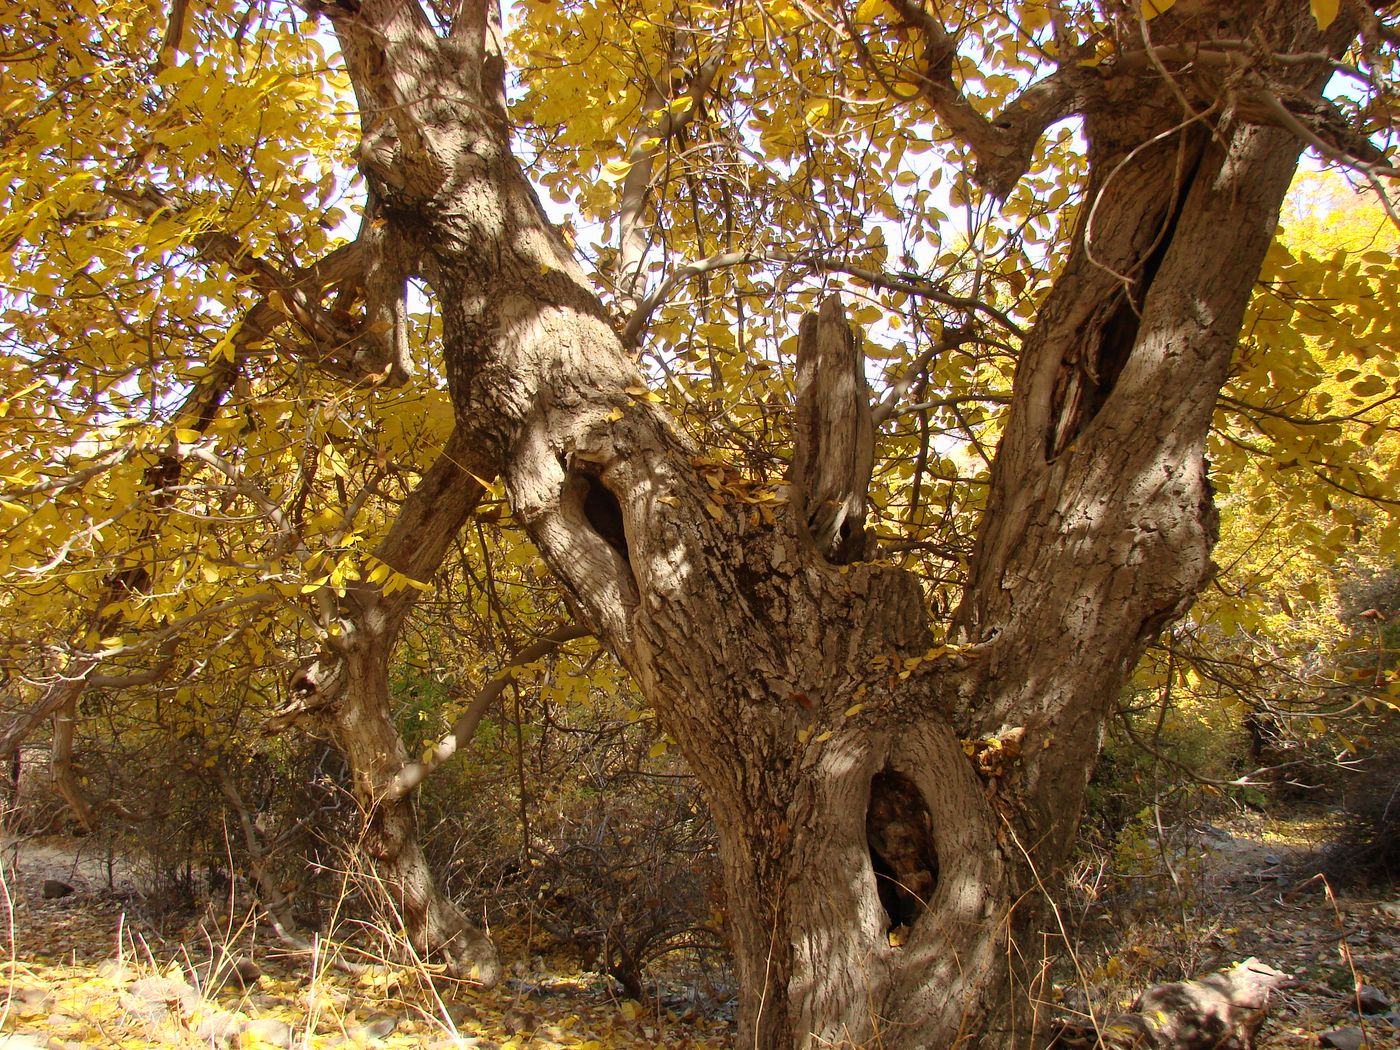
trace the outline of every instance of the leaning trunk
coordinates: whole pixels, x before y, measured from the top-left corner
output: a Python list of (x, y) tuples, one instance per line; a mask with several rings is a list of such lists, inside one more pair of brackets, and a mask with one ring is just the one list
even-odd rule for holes
[(488, 937), (464, 916), (438, 885), (419, 843), (413, 798), (397, 786), (410, 758), (393, 716), (389, 682), (392, 651), (418, 591), (412, 583), (425, 584), (439, 568), (447, 550), (478, 503), (484, 490), (473, 478), (471, 452), (459, 433), (454, 433), (401, 507), (387, 535), (375, 549), (375, 559), (392, 574), (376, 584), (364, 580), (350, 586), (342, 599), (333, 599), (329, 590), (318, 596), (336, 612), (336, 624), (322, 652), (295, 673), (290, 684), (291, 702), (273, 719), (272, 727), (303, 721), (330, 735), (350, 767), (354, 797), (363, 818), (356, 853), (370, 863), (359, 874), (395, 928), (401, 927), (420, 956), (444, 960), (455, 974), (490, 986), (502, 976), (496, 952)]

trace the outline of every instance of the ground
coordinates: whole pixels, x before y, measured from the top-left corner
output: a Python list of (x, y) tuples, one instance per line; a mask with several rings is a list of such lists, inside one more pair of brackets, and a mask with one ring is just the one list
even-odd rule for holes
[[(206, 914), (157, 923), (137, 890), (142, 874), (82, 850), (74, 840), (29, 841), (6, 849), (0, 891), (8, 984), (0, 1009), (0, 1050), (229, 1045), (240, 1047), (476, 1047), (503, 1050), (682, 1048), (719, 1050), (733, 1041), (725, 1009), (700, 996), (688, 1007), (682, 989), (669, 986), (662, 1001), (645, 1004), (622, 1000), (606, 977), (583, 972), (515, 930), (494, 930), (514, 975), (496, 991), (484, 992), (429, 977), (427, 967), (378, 965), (354, 977), (328, 967), (325, 957), (288, 959), (263, 931), (235, 936)], [(1086, 873), (1078, 918), (1066, 925), (1082, 932), (1071, 969), (1080, 976), (1054, 992), (1061, 1006), (1073, 1010), (1091, 1002), (1101, 1014), (1121, 1008), (1137, 989), (1253, 956), (1293, 975), (1297, 982), (1277, 998), (1259, 1041), (1260, 1050), (1317, 1047), (1320, 1033), (1339, 1028), (1359, 1028), (1373, 1050), (1400, 1050), (1400, 1010), (1359, 1015), (1354, 990), (1363, 983), (1400, 1002), (1400, 888), (1340, 891), (1315, 874), (1317, 847), (1329, 830), (1317, 816), (1270, 820), (1256, 814), (1197, 827), (1168, 854), (1173, 877), (1143, 874), (1140, 882)], [(60, 880), (74, 889), (68, 896), (45, 898), (45, 880)], [(242, 979), (219, 972), (247, 958)], [(1136, 861), (1119, 853), (1114, 865), (1131, 869)]]
[[(1166, 851), (1146, 836), (1139, 857), (1121, 847), (1113, 859), (1121, 875), (1115, 880), (1087, 870), (1080, 882), (1102, 881), (1106, 891), (1081, 893), (1080, 907), (1100, 913), (1081, 924), (1084, 947), (1079, 959), (1080, 988), (1065, 988), (1065, 1005), (1081, 1009), (1090, 998), (1101, 1015), (1125, 1007), (1136, 994), (1153, 983), (1206, 973), (1252, 956), (1294, 977), (1294, 983), (1276, 996), (1258, 1040), (1258, 1050), (1291, 1050), (1319, 1046), (1320, 1034), (1339, 1028), (1358, 1028), (1372, 1050), (1400, 1050), (1400, 886), (1338, 888), (1323, 874), (1325, 844), (1336, 834), (1332, 813), (1305, 809), (1280, 818), (1249, 811), (1230, 820), (1196, 823)], [(1361, 1016), (1355, 990), (1365, 984), (1392, 1000), (1391, 1010)], [(1135, 877), (1144, 888), (1131, 889)]]

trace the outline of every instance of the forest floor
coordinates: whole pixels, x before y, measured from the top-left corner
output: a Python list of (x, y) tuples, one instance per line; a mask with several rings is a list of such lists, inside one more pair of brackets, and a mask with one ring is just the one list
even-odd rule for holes
[[(327, 965), (325, 957), (286, 957), (264, 935), (232, 937), (206, 919), (154, 922), (138, 890), (141, 874), (84, 854), (73, 839), (11, 843), (0, 867), (0, 1050), (77, 1050), (88, 1047), (386, 1048), (478, 1047), (482, 1050), (632, 1050), (638, 1048), (706, 1050), (732, 1046), (731, 1010), (710, 998), (664, 984), (655, 1003), (641, 1004), (621, 998), (609, 978), (587, 972), (509, 930), (493, 930), (513, 976), (492, 992), (449, 984), (422, 967), (378, 966), (352, 977)], [(1061, 915), (1080, 940), (1070, 970), (1079, 977), (1056, 995), (1064, 1006), (1110, 1014), (1150, 983), (1201, 973), (1253, 956), (1292, 975), (1296, 982), (1276, 997), (1258, 1045), (1261, 1050), (1317, 1047), (1321, 1033), (1340, 1031), (1341, 1047), (1400, 1050), (1400, 889), (1338, 892), (1312, 870), (1328, 828), (1317, 816), (1270, 819), (1251, 813), (1230, 822), (1202, 825), (1167, 857), (1172, 874), (1143, 874), (1139, 883), (1084, 872), (1076, 915)], [(45, 897), (46, 880), (59, 880), (74, 892)], [(1368, 986), (1366, 1009), (1358, 1010), (1357, 988)], [(241, 960), (243, 974), (226, 972)]]

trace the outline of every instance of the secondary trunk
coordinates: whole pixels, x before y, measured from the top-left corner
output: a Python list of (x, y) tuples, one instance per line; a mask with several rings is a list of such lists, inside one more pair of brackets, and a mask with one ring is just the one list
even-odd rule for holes
[[(289, 686), (293, 701), (273, 720), (273, 726), (304, 720), (329, 733), (350, 767), (354, 797), (363, 817), (356, 851), (369, 863), (356, 875), (396, 930), (400, 925), (418, 953), (446, 961), (456, 975), (493, 986), (502, 976), (496, 952), (488, 937), (468, 920), (439, 887), (419, 843), (413, 798), (394, 786), (411, 759), (393, 717), (389, 665), (398, 636), (418, 591), (406, 585), (386, 594), (384, 585), (359, 581), (338, 602), (327, 592), (322, 597), (336, 609), (335, 630), (320, 654), (295, 674)], [(416, 582), (430, 579), (484, 491), (472, 478), (470, 452), (458, 433), (453, 435), (402, 505), (389, 532), (375, 550), (376, 560)]]
[(354, 796), (362, 814), (362, 827), (353, 853), (369, 863), (353, 872), (378, 915), (393, 923), (390, 933), (401, 927), (421, 957), (446, 961), (454, 975), (490, 986), (499, 982), (501, 971), (493, 944), (440, 889), (419, 841), (413, 798), (386, 799), (395, 778), (410, 759), (392, 715), (388, 693), (390, 648), (371, 634), (356, 640), (343, 653), (345, 689), (331, 716), (332, 734), (352, 770)]

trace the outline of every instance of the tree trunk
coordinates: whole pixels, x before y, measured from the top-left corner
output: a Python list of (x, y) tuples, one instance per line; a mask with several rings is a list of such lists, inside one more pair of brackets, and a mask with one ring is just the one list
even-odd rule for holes
[(354, 796), (363, 816), (357, 850), (369, 863), (363, 870), (353, 871), (375, 906), (375, 913), (386, 920), (397, 918), (415, 951), (423, 957), (443, 959), (455, 975), (493, 987), (502, 975), (493, 944), (440, 889), (419, 842), (416, 816), (412, 797), (388, 800), (385, 796), (410, 757), (392, 717), (388, 687), (390, 646), (372, 630), (358, 638), (343, 650), (346, 682), (342, 698), (333, 709), (332, 733), (352, 772)]
[[(387, 216), (425, 244), (421, 267), (442, 304), (446, 366), (459, 425), (506, 480), (514, 511), (587, 620), (634, 677), (701, 781), (719, 827), (741, 996), (739, 1046), (1026, 1047), (1038, 1022), (1035, 999), (1045, 948), (1035, 904), (1071, 846), (1104, 718), (1146, 643), (1186, 606), (1208, 576), (1215, 521), (1202, 453), (1212, 408), (1300, 146), (1285, 133), (1226, 117), (1182, 121), (1177, 95), (1153, 75), (1103, 79), (1084, 106), (1092, 175), (1068, 262), (1024, 344), (970, 584), (946, 645), (936, 643), (916, 578), (872, 563), (834, 564), (852, 552), (801, 494), (780, 505), (730, 471), (705, 462), (640, 390), (643, 381), (510, 152), (492, 4), (466, 3), (449, 39), (439, 39), (421, 10), (397, 0), (329, 8), (364, 110), (388, 115), (374, 129), (372, 180), (383, 187)], [(1252, 26), (1210, 22), (1206, 30), (1251, 40), (1256, 28), (1282, 49), (1322, 49), (1306, 3), (1288, 0)], [(827, 501), (859, 514), (860, 412), (843, 412), (845, 459)], [(1321, 89), (1315, 69), (1291, 73), (1304, 93)]]

